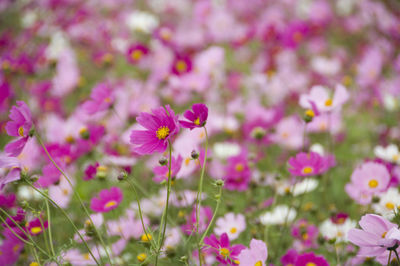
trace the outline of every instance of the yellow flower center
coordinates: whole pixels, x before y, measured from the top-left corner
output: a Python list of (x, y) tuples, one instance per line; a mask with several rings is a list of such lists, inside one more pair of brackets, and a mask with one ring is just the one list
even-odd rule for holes
[(235, 170), (238, 172), (240, 172), (244, 170), (244, 165), (242, 163), (238, 163), (237, 165), (236, 163)]
[(231, 233), (233, 234), (237, 232), (237, 228), (236, 227), (232, 227), (230, 230)]
[(221, 255), (225, 258), (229, 256), (230, 255), (230, 251), (226, 248), (221, 248), (220, 251), (220, 255)]
[(64, 195), (68, 195), (69, 193), (68, 189), (63, 189), (62, 192)]
[(262, 261), (257, 261), (259, 262), (256, 262), (254, 266), (262, 266)]
[(39, 263), (35, 262), (32, 262), (28, 265), (31, 266), (39, 266)]
[(332, 99), (327, 99), (325, 102), (325, 106), (328, 106), (326, 107), (331, 106), (332, 106)]
[(156, 132), (156, 135), (159, 140), (164, 140), (167, 136), (168, 138), (169, 132), (170, 134), (170, 129), (168, 127), (164, 126), (163, 126), (159, 128), (158, 128)]
[(382, 238), (386, 238), (385, 237), (387, 233), (388, 232), (384, 232), (381, 236)]
[(373, 179), (368, 182), (368, 186), (371, 188), (376, 188), (378, 185), (379, 184), (377, 180)]
[(306, 109), (305, 115), (310, 117), (314, 117), (315, 115), (314, 111), (310, 109), (308, 109), (307, 111)]
[(113, 200), (110, 201), (105, 204), (105, 208), (109, 208), (114, 206), (117, 205), (117, 202)]
[(200, 118), (198, 117), (194, 122), (194, 124), (199, 125), (200, 125)]
[(389, 202), (385, 204), (385, 207), (390, 210), (393, 210), (395, 206), (393, 203)]
[(42, 228), (38, 226), (37, 227), (33, 227), (32, 226), (31, 231), (33, 234), (37, 234), (41, 232), (42, 230)]
[(309, 239), (309, 235), (306, 233), (305, 232), (302, 236), (303, 240), (308, 240)]
[(144, 53), (140, 50), (134, 50), (131, 54), (131, 58), (135, 61), (136, 61), (140, 60), (143, 54)]
[(74, 143), (75, 141), (74, 137), (71, 135), (69, 135), (65, 137), (65, 141), (68, 143)]
[(83, 257), (85, 260), (89, 260), (90, 259), (89, 254), (90, 253), (87, 253), (83, 254)]
[(302, 170), (302, 173), (305, 174), (309, 174), (313, 172), (313, 168), (308, 166), (306, 168), (305, 166)]
[(150, 241), (152, 238), (153, 237), (149, 234), (143, 234), (141, 237), (141, 241), (146, 242)]
[(19, 136), (23, 137), (24, 135), (24, 129), (21, 125), (18, 129), (18, 132)]
[(109, 103), (111, 103), (111, 98), (110, 97), (106, 97), (104, 100), (104, 102)]
[(190, 164), (191, 158), (186, 158), (185, 161), (185, 165), (188, 166)]
[(137, 256), (137, 260), (140, 262), (143, 262), (147, 257), (148, 256), (144, 253), (142, 253)]
[(88, 130), (86, 127), (82, 127), (79, 131), (80, 136), (81, 135), (89, 131)]
[(396, 154), (392, 156), (392, 160), (395, 161), (399, 160), (399, 154)]
[(282, 138), (287, 139), (289, 136), (290, 135), (286, 132), (283, 132), (282, 134)]
[(101, 165), (97, 167), (96, 170), (102, 172), (106, 172), (107, 171), (107, 167), (105, 166), (101, 166)]
[(161, 30), (160, 33), (161, 38), (167, 41), (171, 39), (171, 33), (169, 29), (165, 29), (165, 28)]
[(20, 247), (20, 246), (21, 245), (17, 244), (13, 247), (13, 251), (16, 252), (17, 252)]
[(111, 63), (113, 59), (113, 55), (109, 53), (107, 53), (103, 55), (102, 59), (104, 63)]
[(316, 266), (318, 265), (312, 262), (309, 262), (305, 265), (308, 266)]
[(182, 60), (178, 60), (176, 64), (176, 68), (178, 71), (179, 72), (183, 72), (187, 70), (187, 66), (186, 62)]

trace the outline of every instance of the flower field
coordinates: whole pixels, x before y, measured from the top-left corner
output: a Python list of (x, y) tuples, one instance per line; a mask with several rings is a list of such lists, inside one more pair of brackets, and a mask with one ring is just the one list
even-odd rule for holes
[(400, 126), (400, 2), (393, 0), (288, 0), (276, 1), (254, 0), (14, 0), (2, 0), (0, 6), (0, 265), (160, 265), (322, 266), (331, 265), (400, 265)]

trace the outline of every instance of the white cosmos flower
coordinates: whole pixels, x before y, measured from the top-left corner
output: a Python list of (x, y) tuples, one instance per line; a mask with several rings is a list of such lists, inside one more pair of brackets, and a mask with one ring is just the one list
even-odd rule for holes
[(292, 193), (295, 196), (310, 192), (316, 189), (319, 183), (316, 179), (311, 178), (307, 178), (293, 186)]
[(223, 234), (223, 233), (227, 233), (228, 236), (230, 240), (232, 240), (237, 239), (240, 234), (240, 233), (244, 231), (246, 227), (246, 223), (245, 218), (242, 214), (227, 213), (224, 217), (219, 218), (216, 222), (216, 226), (214, 230), (215, 234), (219, 236)]
[(219, 142), (221, 143), (216, 143), (213, 148), (214, 154), (217, 158), (221, 159), (225, 159), (230, 157), (238, 155), (240, 152), (240, 147), (238, 144), (234, 143), (224, 142)]
[(379, 203), (373, 204), (372, 207), (376, 213), (383, 215), (384, 217), (388, 219), (392, 219), (395, 215), (394, 211), (400, 207), (400, 194), (397, 188), (389, 188), (386, 193), (381, 194)]
[(263, 225), (278, 224), (290, 223), (291, 222), (295, 219), (296, 215), (296, 210), (285, 205), (280, 205), (275, 207), (273, 211), (264, 213), (264, 214), (260, 216), (260, 220)]
[(395, 163), (400, 164), (400, 153), (398, 148), (395, 144), (391, 144), (386, 147), (379, 146), (375, 147), (374, 152), (375, 156), (386, 161)]
[(336, 241), (339, 242), (347, 241), (347, 234), (349, 230), (356, 227), (356, 222), (352, 220), (348, 219), (347, 219), (342, 223), (336, 224), (331, 221), (331, 219), (327, 219), (321, 224), (319, 228), (321, 233), (324, 237), (328, 239), (332, 239), (336, 238)]
[(152, 31), (158, 26), (159, 23), (158, 18), (147, 12), (139, 11), (133, 11), (127, 18), (126, 23), (127, 25), (130, 29), (146, 33), (150, 33)]

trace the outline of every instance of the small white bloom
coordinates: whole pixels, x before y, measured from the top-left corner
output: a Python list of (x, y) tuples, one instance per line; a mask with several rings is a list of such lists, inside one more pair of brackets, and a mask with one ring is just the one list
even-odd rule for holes
[(18, 188), (18, 192), (17, 194), (19, 199), (24, 200), (30, 200), (34, 199), (36, 200), (41, 198), (42, 197), (41, 194), (32, 188), (28, 186), (21, 186)]
[(234, 143), (224, 142), (220, 142), (222, 143), (216, 143), (213, 148), (214, 154), (217, 158), (221, 159), (225, 159), (230, 157), (238, 155), (240, 152), (240, 147), (238, 144)]
[(324, 152), (324, 147), (320, 144), (318, 143), (313, 144), (310, 148), (310, 150), (317, 153), (322, 156), (324, 156), (325, 150)]
[(395, 144), (391, 144), (386, 147), (379, 146), (375, 147), (374, 152), (375, 156), (386, 161), (395, 163), (400, 164), (400, 153), (398, 148)]
[(293, 186), (292, 195), (297, 196), (306, 193), (310, 192), (316, 189), (319, 183), (316, 179), (311, 178), (307, 178)]
[(328, 239), (332, 239), (336, 238), (336, 241), (339, 242), (347, 241), (347, 234), (349, 230), (356, 227), (356, 222), (349, 219), (347, 219), (342, 223), (336, 224), (331, 221), (331, 219), (327, 219), (321, 224), (319, 228), (321, 233), (324, 237)]
[(224, 217), (219, 218), (216, 222), (216, 226), (214, 230), (215, 234), (219, 236), (223, 234), (223, 233), (227, 233), (228, 236), (230, 240), (233, 240), (238, 238), (240, 234), (240, 233), (244, 231), (246, 227), (246, 223), (245, 218), (242, 214), (227, 213)]
[(263, 225), (278, 224), (290, 223), (291, 222), (295, 219), (296, 215), (296, 210), (285, 205), (280, 205), (275, 207), (273, 211), (269, 212), (267, 212), (264, 214), (260, 216), (260, 220)]
[(341, 68), (341, 62), (336, 58), (328, 58), (322, 57), (318, 56), (320, 57), (314, 57), (312, 60), (311, 65), (314, 71), (320, 74), (325, 75), (332, 76), (338, 73), (338, 72)]
[(159, 22), (157, 18), (153, 15), (147, 12), (139, 11), (133, 11), (127, 18), (126, 23), (127, 25), (130, 29), (146, 33), (150, 33), (151, 32), (158, 26)]
[(388, 219), (392, 219), (395, 215), (394, 211), (400, 207), (400, 194), (397, 189), (398, 188), (389, 188), (386, 193), (380, 195), (380, 199), (379, 203), (373, 204), (372, 207), (376, 213), (383, 215), (384, 217)]

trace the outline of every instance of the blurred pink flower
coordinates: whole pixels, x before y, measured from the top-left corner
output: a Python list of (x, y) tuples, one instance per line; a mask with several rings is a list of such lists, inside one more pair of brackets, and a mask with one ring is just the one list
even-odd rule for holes
[[(168, 180), (169, 166), (169, 162), (165, 165), (161, 166), (157, 166), (153, 168), (153, 173), (154, 171), (155, 177), (152, 179), (156, 182), (159, 183), (165, 180)], [(182, 166), (183, 158), (179, 155), (178, 157), (172, 156), (171, 161), (171, 179), (175, 179)]]
[(239, 261), (241, 265), (247, 265), (266, 266), (265, 262), (268, 256), (268, 250), (266, 245), (263, 241), (259, 240), (253, 238), (250, 243), (250, 247), (251, 248), (242, 250), (238, 256), (238, 261)]
[(195, 128), (204, 127), (207, 121), (208, 115), (208, 109), (206, 105), (199, 103), (197, 104), (193, 104), (192, 106), (192, 110), (187, 110), (184, 112), (184, 116), (187, 120), (191, 121), (190, 122), (183, 120), (179, 120), (180, 125), (185, 128), (189, 128), (191, 130)]
[(107, 82), (105, 82), (98, 84), (92, 91), (92, 92), (90, 96), (91, 99), (83, 103), (82, 107), (87, 113), (91, 115), (101, 111), (105, 111), (106, 110), (113, 104), (115, 99), (114, 98), (113, 92), (110, 86)]
[(98, 212), (107, 212), (112, 210), (118, 207), (123, 198), (122, 190), (117, 187), (111, 187), (109, 190), (105, 189), (100, 191), (99, 195), (100, 196), (96, 198), (96, 197), (92, 198), (90, 207), (93, 211)]
[(204, 244), (206, 245), (205, 250), (209, 250), (216, 253), (217, 257), (216, 258), (221, 264), (226, 265), (237, 265), (238, 260), (238, 256), (243, 249), (245, 249), (244, 245), (239, 244), (231, 246), (228, 235), (224, 232), (218, 240), (215, 235), (210, 235), (212, 236), (204, 238)]
[(318, 153), (312, 152), (307, 153), (301, 152), (296, 155), (295, 157), (291, 157), (288, 161), (289, 166), (288, 171), (295, 176), (302, 176), (300, 177), (313, 176), (318, 175), (324, 173), (327, 169), (327, 162), (325, 158), (320, 156)]

